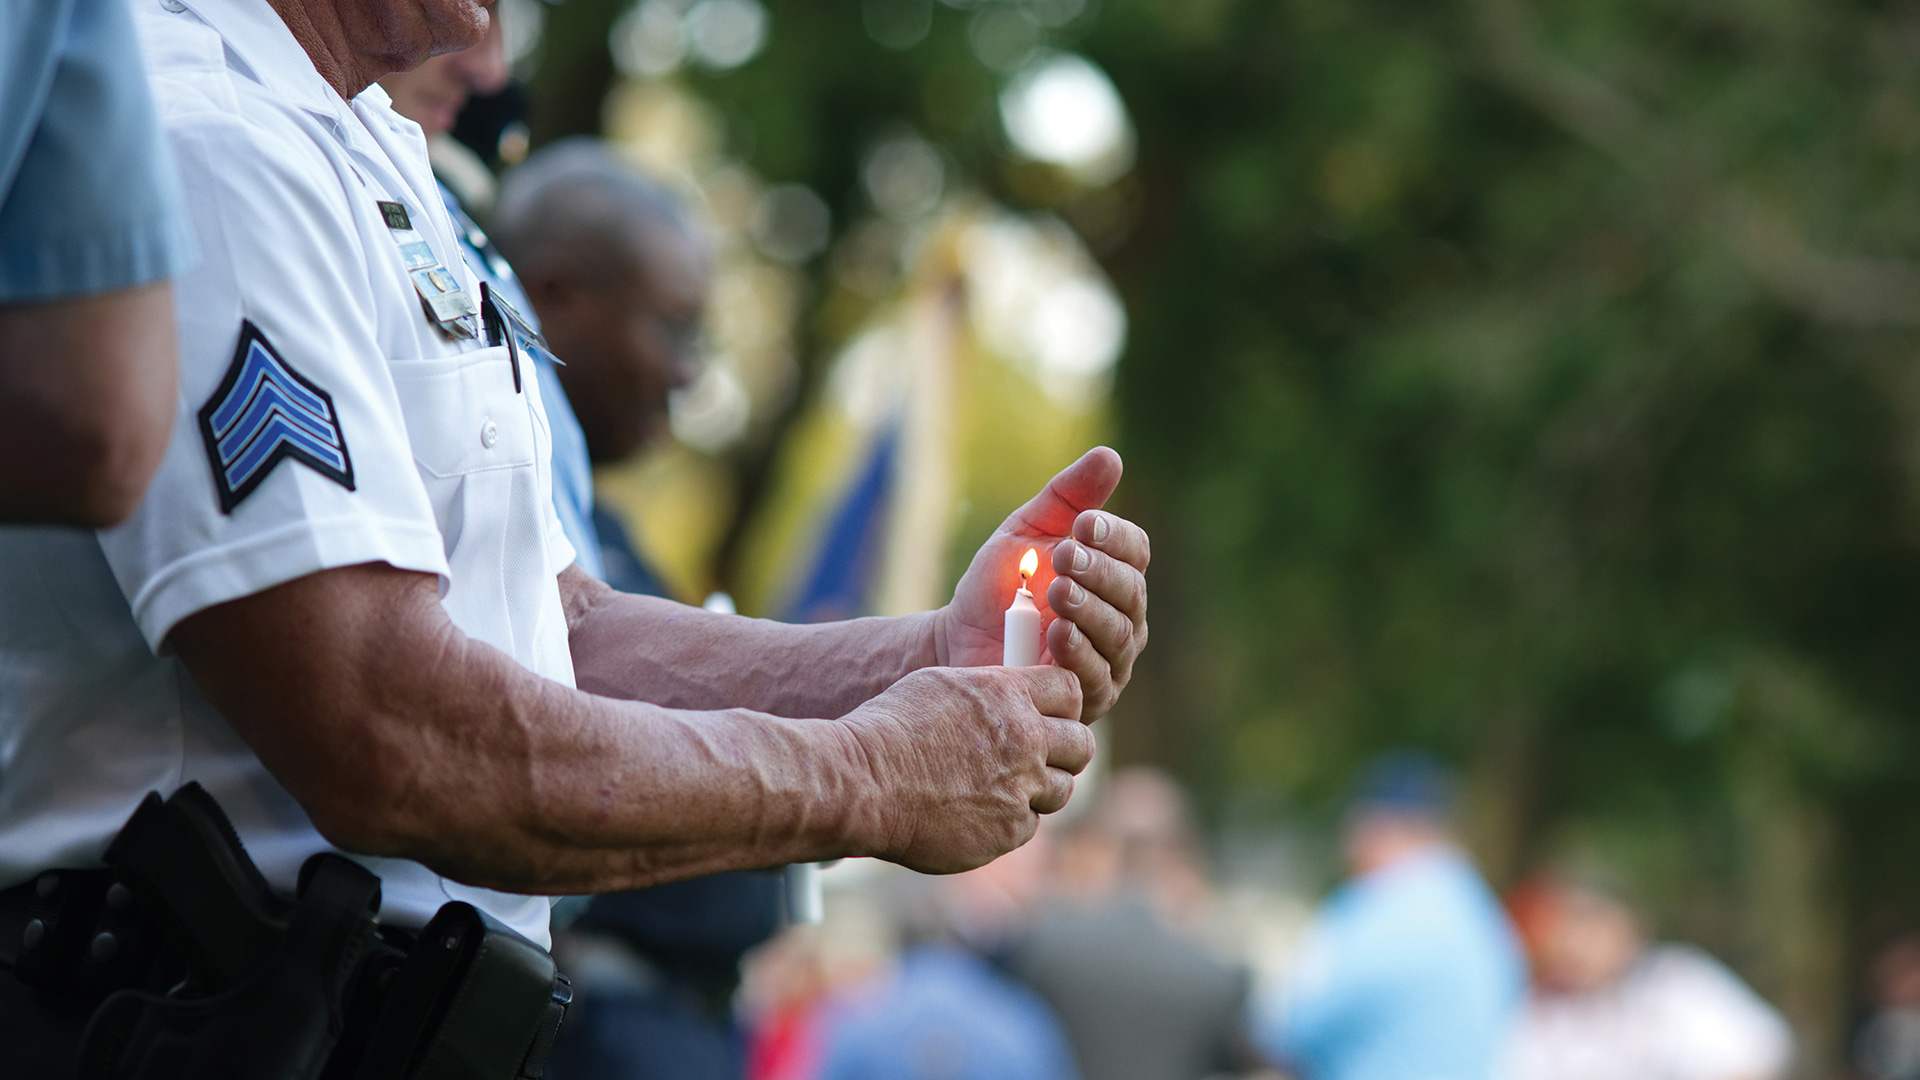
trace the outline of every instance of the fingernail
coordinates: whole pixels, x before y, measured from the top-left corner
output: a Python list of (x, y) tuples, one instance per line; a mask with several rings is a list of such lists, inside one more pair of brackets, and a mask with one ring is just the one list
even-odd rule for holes
[(1076, 571), (1085, 571), (1089, 567), (1091, 562), (1090, 555), (1084, 545), (1074, 544), (1072, 559), (1072, 569)]
[(1106, 515), (1096, 515), (1092, 531), (1095, 542), (1103, 542), (1107, 537), (1110, 530), (1110, 525)]
[(1086, 594), (1082, 586), (1075, 582), (1069, 581), (1069, 587), (1068, 602), (1070, 606), (1080, 606), (1084, 601)]
[(1077, 648), (1082, 638), (1082, 634), (1077, 624), (1070, 624), (1070, 630), (1066, 648), (1070, 649)]

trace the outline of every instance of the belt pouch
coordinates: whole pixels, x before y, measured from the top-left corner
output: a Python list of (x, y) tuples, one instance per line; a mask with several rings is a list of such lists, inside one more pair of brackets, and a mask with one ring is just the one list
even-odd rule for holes
[(107, 853), (107, 861), (165, 931), (169, 945), (187, 958), (191, 977), (164, 995), (128, 989), (109, 996), (92, 1018), (84, 1035), (79, 1074), (83, 1080), (308, 1080), (317, 1077), (345, 1027), (345, 996), (373, 943), (380, 895), (379, 879), (351, 860), (323, 852), (303, 866), (296, 902), (289, 904), (271, 894), (215, 802), (194, 784), (163, 803), (152, 795)]
[(393, 984), (355, 1080), (536, 1080), (543, 1076), (546, 1058), (571, 995), (569, 982), (559, 974), (549, 953), (471, 905), (455, 901), (444, 905), (421, 933)]

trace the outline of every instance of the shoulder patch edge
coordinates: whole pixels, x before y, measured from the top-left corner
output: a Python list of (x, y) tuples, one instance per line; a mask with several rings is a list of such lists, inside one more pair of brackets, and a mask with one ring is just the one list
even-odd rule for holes
[[(243, 317), (239, 339), (232, 359), (218, 387), (197, 412), (197, 426), (210, 464), (222, 514), (229, 515), (268, 478), (283, 460), (296, 460), (350, 491), (356, 491), (354, 469), (339, 416), (331, 394), (295, 369), (278, 352), (255, 323)], [(215, 430), (213, 418), (233, 393), (246, 367), (247, 359), (255, 343), (266, 353), (276, 367), (324, 403), (325, 419), (338, 439), (341, 468), (282, 438), (237, 486), (231, 483), (220, 447), (220, 434)]]

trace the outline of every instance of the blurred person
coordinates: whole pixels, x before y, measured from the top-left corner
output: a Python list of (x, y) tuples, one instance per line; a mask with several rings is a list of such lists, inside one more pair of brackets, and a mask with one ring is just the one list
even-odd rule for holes
[(1551, 873), (1537, 877), (1516, 890), (1512, 905), (1533, 965), (1534, 989), (1515, 1029), (1503, 1080), (1773, 1080), (1786, 1074), (1794, 1042), (1783, 1018), (1725, 967), (1701, 950), (1685, 945), (1651, 944), (1643, 924), (1618, 887), (1593, 874)]
[(1009, 919), (1018, 917), (1020, 896), (1031, 892), (1012, 878), (1029, 875), (1038, 860), (1015, 853), (1012, 867), (989, 867), (948, 878), (901, 881), (891, 893), (901, 915), (903, 949), (890, 968), (829, 1006), (821, 1022), (822, 1059), (815, 1080), (1077, 1080), (1072, 1049), (1054, 1013), (1037, 993), (995, 968), (978, 950), (1007, 932)]
[[(664, 596), (659, 581), (616, 522), (610, 579), (592, 500), (589, 443), (552, 355), (567, 361), (576, 394), (584, 394), (582, 379), (595, 382), (594, 439), (604, 462), (626, 456), (665, 432), (666, 390), (685, 381), (682, 357), (664, 365), (653, 342), (606, 331), (613, 321), (640, 323), (660, 314), (659, 270), (685, 269), (695, 280), (693, 320), (706, 290), (705, 254), (689, 245), (694, 233), (668, 195), (626, 170), (595, 140), (569, 140), (538, 152), (515, 173), (503, 231), (540, 286), (540, 303), (530, 299), (515, 268), (467, 211), (435, 161), (441, 194), (475, 272), (525, 317), (551, 348), (529, 350), (553, 434), (553, 502), (583, 570), (625, 592)], [(742, 955), (771, 936), (780, 919), (781, 879), (763, 871), (740, 871), (611, 895), (590, 906), (569, 900), (555, 914), (572, 929), (556, 939), (556, 951), (574, 982), (577, 997), (550, 1068), (562, 1080), (663, 1076), (733, 1080), (744, 1073), (743, 1044), (730, 1006)], [(430, 140), (447, 135), (470, 95), (498, 91), (510, 78), (498, 21), (475, 48), (431, 58), (416, 69), (382, 78), (396, 111), (418, 122)], [(593, 229), (576, 233), (552, 203), (584, 196), (603, 210)], [(611, 278), (581, 282), (567, 273), (582, 259)], [(568, 248), (578, 259), (554, 260), (554, 244)]]
[[(663, 187), (635, 173), (600, 140), (576, 136), (542, 148), (505, 176), (495, 211), (493, 237), (517, 273), (554, 353), (565, 362), (556, 374), (579, 419), (587, 455), (595, 465), (616, 464), (668, 436), (669, 397), (697, 375), (702, 358), (701, 332), (712, 282), (712, 256), (705, 240), (679, 201)], [(607, 582), (622, 591), (664, 595), (666, 590), (637, 543), (638, 525), (601, 501), (592, 512)]]
[[(562, 400), (581, 403), (571, 438), (579, 442), (572, 468), (586, 478), (590, 463), (614, 464), (667, 436), (668, 393), (688, 382), (699, 360), (696, 344), (711, 278), (707, 250), (685, 211), (668, 192), (633, 172), (599, 140), (576, 137), (542, 148), (506, 176), (496, 208), (493, 235), (548, 345), (564, 366), (541, 363)], [(643, 1077), (732, 1080), (745, 1072), (744, 1043), (732, 1005), (743, 955), (772, 936), (780, 924), (783, 883), (775, 872), (741, 871), (597, 897), (570, 928), (560, 947), (578, 986), (579, 1002), (555, 1052), (554, 1074), (562, 1080)], [(618, 515), (591, 505), (580, 530), (593, 536), (596, 575), (623, 592), (664, 596), (665, 590)]]
[[(501, 20), (490, 20), (483, 38), (473, 47), (432, 57), (413, 70), (389, 74), (378, 81), (392, 99), (394, 111), (418, 124), (431, 147), (443, 145), (462, 109), (474, 95), (496, 92), (508, 83), (510, 75)], [(548, 349), (530, 349), (533, 371), (539, 382), (552, 444), (552, 500), (566, 536), (583, 571), (605, 581), (598, 534), (593, 525), (591, 471), (585, 439)], [(463, 258), (469, 267), (538, 331), (543, 329), (512, 265), (503, 257), (450, 184), (443, 167), (447, 155), (430, 155), (440, 196), (450, 216)], [(625, 591), (657, 594), (657, 590), (625, 588)]]
[(1048, 1000), (1061, 1019), (1086, 1080), (1190, 1080), (1243, 1071), (1252, 1061), (1242, 1025), (1249, 981), (1247, 973), (1219, 961), (1183, 931), (1207, 901), (1208, 889), (1198, 833), (1185, 793), (1160, 770), (1136, 766), (1116, 772), (1084, 816), (1055, 828), (1055, 895), (1041, 905), (1030, 931), (1014, 940), (1005, 966)]
[(177, 369), (171, 277), (187, 268), (193, 250), (171, 157), (159, 127), (126, 0), (21, 0), (0, 8), (0, 520), (107, 527), (131, 514), (160, 461), (172, 430)]
[(1353, 877), (1326, 900), (1310, 926), (1289, 977), (1256, 1003), (1252, 1021), (1256, 1043), (1275, 1063), (1310, 1080), (1489, 1080), (1522, 997), (1524, 974), (1519, 945), (1502, 907), (1458, 843), (1451, 824), (1453, 800), (1451, 780), (1441, 765), (1422, 754), (1403, 752), (1380, 758), (1365, 773), (1346, 820), (1343, 849)]
[(831, 989), (815, 926), (793, 926), (753, 953), (743, 970), (742, 1011), (747, 1013), (744, 1074), (748, 1080), (811, 1080), (818, 1072), (821, 1054), (820, 1011)]
[(1876, 953), (1870, 967), (1868, 994), (1871, 1011), (1854, 1041), (1853, 1056), (1856, 1069), (1871, 1080), (1920, 1080), (1920, 935), (1907, 934), (1894, 939)]

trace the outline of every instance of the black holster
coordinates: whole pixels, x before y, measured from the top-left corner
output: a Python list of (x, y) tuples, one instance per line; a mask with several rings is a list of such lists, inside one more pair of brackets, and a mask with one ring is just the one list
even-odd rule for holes
[(39, 930), (28, 935), (14, 962), (17, 976), (68, 1007), (91, 1008), (79, 1064), (80, 1080), (526, 1080), (540, 1077), (571, 990), (548, 953), (467, 903), (448, 903), (418, 936), (379, 927), (380, 880), (361, 865), (331, 852), (314, 855), (302, 868), (294, 901), (274, 895), (214, 799), (194, 783), (165, 800), (150, 793), (104, 856), (108, 870), (43, 874), (35, 890)]

